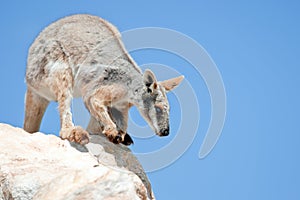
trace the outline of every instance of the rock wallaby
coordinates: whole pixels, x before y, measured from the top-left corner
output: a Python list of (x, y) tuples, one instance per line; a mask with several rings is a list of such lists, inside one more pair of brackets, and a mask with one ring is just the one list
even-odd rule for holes
[[(27, 90), (26, 95), (24, 129), (31, 133), (39, 131), (41, 121), (49, 101), (57, 101), (61, 124), (60, 137), (70, 141), (85, 144), (89, 142), (89, 135), (87, 131), (91, 133), (104, 133), (111, 142), (129, 145), (133, 142), (127, 131), (128, 111), (131, 106), (136, 106), (142, 116), (157, 135), (164, 136), (169, 135), (169, 105), (166, 93), (174, 88), (183, 80), (182, 76), (159, 82), (151, 71), (147, 70), (143, 73), (125, 49), (119, 31), (110, 23), (98, 17), (89, 15), (73, 15), (56, 21), (44, 29), (35, 40), (29, 50), (26, 73)], [(91, 117), (87, 130), (73, 124), (70, 105), (73, 97), (82, 97)]]

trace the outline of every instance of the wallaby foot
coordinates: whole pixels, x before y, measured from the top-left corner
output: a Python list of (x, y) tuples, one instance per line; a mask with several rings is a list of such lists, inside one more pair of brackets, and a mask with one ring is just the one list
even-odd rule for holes
[(121, 131), (118, 131), (117, 135), (113, 135), (111, 134), (109, 135), (106, 133), (107, 138), (112, 142), (116, 144), (122, 143), (123, 144), (127, 146), (133, 144), (133, 141), (131, 137), (126, 133), (120, 130)]
[(118, 133), (120, 132), (115, 129), (117, 128), (111, 127), (107, 128), (105, 128), (103, 132), (110, 141), (116, 144), (118, 144), (122, 142), (122, 135)]
[(103, 132), (110, 141), (116, 144), (117, 144), (121, 143), (125, 145), (129, 145), (133, 143), (133, 141), (129, 135), (125, 132), (121, 130), (117, 131), (116, 129), (106, 129), (108, 130), (104, 130)]
[(82, 127), (78, 126), (72, 126), (74, 127), (66, 128), (61, 129), (60, 134), (61, 138), (63, 139), (67, 139), (71, 142), (75, 142), (81, 144), (81, 145), (85, 145), (85, 144), (89, 143), (89, 136), (88, 132), (83, 129)]
[(132, 139), (128, 133), (124, 133), (126, 134), (123, 134), (122, 140), (122, 144), (126, 145), (127, 146), (128, 146), (134, 143)]
[(116, 143), (121, 143), (127, 146), (133, 144), (133, 141), (131, 137), (125, 132), (121, 130), (120, 129), (117, 124), (117, 129), (119, 130), (117, 136), (109, 135), (109, 136), (103, 132), (104, 126), (100, 123), (93, 117), (91, 116), (89, 123), (87, 127), (87, 131), (90, 133), (95, 134), (100, 134), (104, 133), (111, 142)]

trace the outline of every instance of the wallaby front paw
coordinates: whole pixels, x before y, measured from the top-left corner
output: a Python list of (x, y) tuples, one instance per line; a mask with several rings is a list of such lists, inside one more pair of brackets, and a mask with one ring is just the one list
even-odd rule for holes
[(114, 130), (108, 131), (104, 131), (104, 133), (110, 141), (116, 144), (122, 143), (123, 144), (127, 146), (133, 144), (133, 141), (131, 137), (125, 132), (121, 130), (118, 131), (113, 129)]
[(89, 143), (89, 136), (88, 132), (83, 129), (83, 128), (79, 126), (74, 126), (76, 127), (71, 127), (66, 129), (62, 129), (60, 133), (60, 135), (62, 138), (63, 139), (67, 139), (71, 142), (75, 142), (81, 144), (81, 145), (85, 145), (85, 144)]
[(118, 131), (115, 129), (110, 129), (106, 130), (103, 132), (110, 141), (116, 144), (118, 144), (122, 142), (122, 138)]
[(118, 133), (122, 135), (122, 142), (121, 143), (127, 146), (128, 146), (134, 143), (132, 139), (128, 133), (122, 131), (118, 131), (120, 132)]
[(114, 128), (110, 127), (110, 128), (105, 129), (103, 132), (110, 141), (116, 144), (120, 143), (122, 140), (122, 139), (119, 135), (117, 130)]

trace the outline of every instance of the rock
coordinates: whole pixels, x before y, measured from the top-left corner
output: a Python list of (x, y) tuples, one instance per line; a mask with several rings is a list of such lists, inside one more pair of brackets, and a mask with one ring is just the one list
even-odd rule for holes
[(127, 147), (110, 143), (105, 137), (96, 135), (91, 136), (91, 142), (84, 147), (73, 144), (78, 150), (72, 147), (68, 141), (59, 138), (53, 135), (47, 135), (40, 133), (30, 134), (19, 128), (15, 128), (5, 124), (0, 124), (0, 200), (27, 200), (31, 199), (46, 200), (69, 200), (120, 199), (124, 200), (145, 199), (155, 199), (148, 179), (140, 164)]
[(90, 139), (90, 143), (86, 145), (90, 152), (97, 158), (98, 162), (104, 165), (109, 166), (115, 166), (123, 169), (124, 168), (134, 173), (141, 179), (145, 186), (147, 190), (149, 195), (148, 195), (150, 199), (155, 199), (152, 190), (151, 185), (146, 174), (143, 169), (140, 163), (127, 146), (120, 144), (116, 145), (107, 140), (104, 135), (91, 135)]

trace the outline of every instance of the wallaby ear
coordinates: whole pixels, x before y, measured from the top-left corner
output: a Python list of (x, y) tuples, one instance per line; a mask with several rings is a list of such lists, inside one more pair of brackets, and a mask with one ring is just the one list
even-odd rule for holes
[(157, 80), (154, 74), (151, 70), (147, 69), (146, 69), (143, 76), (144, 83), (147, 85), (150, 85), (156, 82), (157, 82)]
[(184, 78), (183, 74), (182, 76), (181, 76), (174, 78), (170, 79), (160, 82), (160, 85), (164, 87), (167, 90), (165, 91), (170, 91), (176, 87), (181, 83)]
[(143, 75), (143, 80), (148, 92), (151, 93), (157, 88), (157, 80), (154, 74), (151, 70), (147, 69), (146, 69)]

